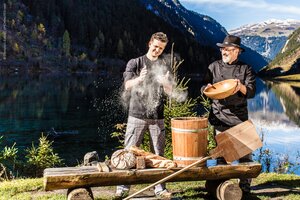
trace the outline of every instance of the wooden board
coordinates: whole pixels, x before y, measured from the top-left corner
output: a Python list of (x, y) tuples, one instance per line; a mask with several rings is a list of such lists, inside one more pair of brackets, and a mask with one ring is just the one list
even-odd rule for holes
[(110, 172), (110, 170), (109, 166), (106, 166), (108, 165), (104, 162), (98, 162), (97, 164), (97, 168), (99, 171), (100, 172)]
[[(159, 168), (135, 170), (113, 170), (110, 172), (99, 172), (97, 166), (84, 166), (81, 167), (48, 168), (44, 170), (44, 187), (46, 191), (51, 190), (83, 187), (106, 186), (125, 184), (129, 185), (134, 184), (152, 183), (170, 175), (182, 168), (171, 169)], [(233, 165), (221, 165), (210, 167), (197, 167), (189, 169), (188, 170), (169, 180), (170, 182), (183, 181), (213, 180), (219, 179), (244, 178), (254, 178), (258, 176), (261, 170), (261, 164), (254, 162), (249, 163), (245, 163)]]
[(225, 131), (221, 133), (216, 136), (217, 146), (214, 150), (210, 152), (210, 153), (213, 158), (223, 156), (227, 162), (231, 162), (251, 153), (262, 146), (262, 143), (256, 131), (256, 129), (253, 123), (249, 120), (246, 121)]

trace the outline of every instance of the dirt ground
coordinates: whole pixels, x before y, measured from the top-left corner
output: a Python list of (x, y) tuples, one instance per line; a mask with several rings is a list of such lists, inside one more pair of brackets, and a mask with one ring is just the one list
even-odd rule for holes
[[(285, 186), (277, 185), (260, 185), (258, 186), (251, 186), (251, 193), (243, 196), (243, 200), (257, 200), (262, 199), (258, 196), (264, 196), (264, 199), (275, 200), (283, 200), (285, 195), (293, 193), (291, 194), (299, 195), (300, 200), (300, 189), (289, 188)], [(92, 187), (93, 194), (95, 199), (105, 199), (113, 199), (115, 188), (113, 187)], [(172, 200), (177, 200), (190, 199), (188, 200), (197, 199), (209, 200), (214, 199), (208, 193), (207, 195), (205, 188), (200, 187), (199, 190), (201, 192), (200, 195), (195, 196), (186, 198), (182, 197), (173, 197)], [(155, 200), (159, 199), (154, 196), (153, 190), (150, 190), (143, 193), (132, 199), (133, 200)], [(63, 190), (47, 191), (49, 192), (42, 191), (36, 192), (32, 192), (32, 195), (36, 197), (46, 194), (67, 194), (67, 190)], [(176, 195), (176, 193), (180, 193), (180, 191), (170, 191)], [(131, 191), (132, 193), (137, 191)]]

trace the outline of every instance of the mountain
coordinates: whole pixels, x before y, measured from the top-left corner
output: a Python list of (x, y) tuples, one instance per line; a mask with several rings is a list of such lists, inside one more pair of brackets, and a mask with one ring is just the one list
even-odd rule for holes
[[(10, 66), (13, 68), (15, 62), (20, 63), (20, 68), (25, 69), (30, 59), (38, 59), (40, 68), (51, 69), (55, 67), (59, 69), (64, 69), (71, 68), (68, 66), (73, 64), (72, 71), (85, 70), (90, 70), (87, 66), (93, 66), (93, 69), (109, 71), (123, 71), (123, 69), (108, 60), (121, 60), (123, 68), (129, 59), (143, 55), (147, 51), (148, 41), (152, 33), (159, 31), (163, 31), (169, 36), (170, 42), (165, 52), (170, 54), (171, 44), (175, 42), (174, 51), (175, 55), (185, 60), (179, 69), (181, 69), (186, 73), (203, 73), (209, 64), (218, 57), (219, 53), (214, 47), (201, 44), (190, 34), (181, 31), (153, 13), (148, 10), (139, 0), (120, 0), (116, 1), (96, 0), (87, 1), (80, 0), (45, 1), (35, 0), (15, 0), (7, 4), (6, 11), (6, 30), (7, 36), (6, 40), (7, 54), (5, 66)], [(2, 26), (0, 26), (0, 38), (2, 41), (3, 33)], [(70, 52), (65, 52), (67, 45)], [(84, 66), (79, 63), (87, 61)], [(69, 37), (64, 39), (65, 32)], [(3, 60), (1, 60), (0, 65), (3, 66)], [(0, 50), (2, 51), (3, 45), (1, 45)], [(1, 15), (0, 20), (3, 20)]]
[(186, 31), (194, 37), (203, 45), (207, 45), (214, 46), (218, 42), (223, 40), (227, 33), (226, 29), (222, 26), (215, 20), (208, 16), (204, 15), (188, 10), (184, 7), (181, 4), (178, 0), (140, 0), (144, 5), (147, 9), (163, 19), (174, 27), (178, 28), (179, 30)]
[(235, 29), (229, 31), (229, 33), (241, 37), (242, 40), (242, 44), (256, 51), (266, 58), (267, 61), (273, 60), (280, 51), (286, 42), (289, 35), (298, 28), (300, 27), (300, 21), (291, 19), (285, 20), (280, 20), (272, 19), (260, 23), (245, 25), (239, 28)]
[[(110, 71), (119, 72), (123, 71), (124, 64), (131, 58), (143, 55), (147, 49), (147, 43), (152, 33), (159, 31), (166, 32), (170, 40), (165, 53), (169, 53), (173, 42), (175, 55), (185, 60), (179, 70), (185, 74), (198, 74), (202, 76), (210, 63), (221, 58), (216, 42), (222, 42), (227, 32), (220, 24), (211, 18), (185, 9), (178, 0), (120, 0), (116, 1), (94, 0), (87, 1), (83, 0), (44, 1), (36, 0), (16, 0), (7, 4), (7, 22), (6, 26), (7, 38), (7, 55), (6, 66), (13, 68), (16, 62), (20, 68), (26, 69), (32, 65), (28, 60), (35, 60), (39, 69), (65, 69), (69, 71)], [(245, 61), (250, 64), (258, 71), (265, 63), (262, 56), (247, 48)], [(112, 60), (120, 60), (116, 66)], [(0, 61), (1, 66), (4, 61)]]
[[(140, 0), (149, 11), (160, 17), (165, 21), (181, 31), (181, 32), (190, 34), (202, 45), (210, 46), (214, 48), (219, 51), (215, 43), (221, 43), (226, 35), (228, 34), (225, 28), (221, 25), (215, 20), (208, 16), (204, 15), (188, 10), (182, 6), (178, 0)], [(255, 51), (249, 48), (245, 47), (246, 51), (241, 55), (240, 59), (251, 65), (255, 71), (258, 71), (267, 64), (267, 63), (263, 57)], [(220, 59), (220, 54), (218, 51), (218, 59)]]
[(268, 66), (263, 69), (261, 73), (267, 75), (267, 74), (278, 75), (279, 75), (300, 74), (300, 28), (299, 28), (291, 34), (288, 38), (285, 45), (284, 46), (279, 54), (275, 57), (273, 61), (268, 64)]

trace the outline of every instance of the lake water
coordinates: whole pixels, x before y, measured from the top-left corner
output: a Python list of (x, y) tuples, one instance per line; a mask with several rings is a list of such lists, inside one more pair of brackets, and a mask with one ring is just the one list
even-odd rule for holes
[[(19, 152), (31, 146), (32, 141), (37, 145), (39, 137), (53, 129), (60, 133), (64, 133), (64, 136), (53, 138), (55, 151), (64, 159), (67, 165), (72, 166), (82, 162), (85, 153), (96, 150), (103, 161), (106, 155), (111, 155), (118, 145), (117, 141), (109, 137), (116, 123), (122, 123), (126, 121), (126, 114), (119, 103), (119, 91), (114, 88), (120, 88), (120, 79), (113, 79), (107, 76), (99, 76), (88, 74), (66, 75), (50, 75), (44, 74), (33, 76), (16, 74), (12, 76), (1, 76), (0, 81), (0, 135), (4, 135), (0, 148), (6, 145), (10, 146), (16, 141)], [(256, 151), (254, 158), (266, 163), (271, 162), (270, 171), (280, 163), (286, 160), (292, 163), (299, 164), (300, 140), (300, 91), (298, 83), (287, 84), (283, 83), (268, 83), (258, 80), (258, 89), (255, 98), (249, 101), (250, 118), (255, 124), (259, 133), (264, 136), (264, 146), (261, 150), (262, 154)], [(289, 168), (289, 172), (294, 172), (300, 175), (300, 170), (296, 166)], [(269, 167), (264, 165), (265, 170)]]
[(54, 75), (40, 74), (42, 75), (31, 76), (17, 75), (0, 78), (0, 135), (4, 135), (0, 149), (5, 145), (11, 146), (15, 141), (20, 152), (31, 146), (32, 141), (38, 145), (38, 140), (42, 133), (45, 135), (52, 129), (59, 133), (62, 132), (67, 134), (59, 137), (53, 138), (55, 151), (64, 159), (67, 165), (75, 165), (81, 162), (85, 153), (91, 151), (96, 150), (104, 160), (105, 155), (110, 155), (117, 145), (117, 142), (111, 139), (110, 134), (113, 130), (113, 125), (117, 122), (124, 122), (123, 115), (120, 109), (116, 109), (117, 105), (113, 97), (118, 95), (114, 88), (119, 87), (120, 80), (115, 80), (109, 77), (97, 76), (89, 74), (65, 75)]
[[(264, 144), (261, 152), (264, 152), (262, 160), (269, 159), (271, 163), (270, 170), (274, 172), (274, 167), (278, 169), (278, 164), (283, 165), (290, 163), (290, 168), (280, 170), (282, 171), (286, 171), (300, 175), (300, 82), (263, 82), (260, 78), (257, 82), (257, 92), (254, 99), (249, 100), (249, 116), (256, 126), (258, 132), (263, 136)], [(255, 152), (255, 158), (259, 160), (259, 150)], [(265, 164), (263, 168), (267, 168)]]

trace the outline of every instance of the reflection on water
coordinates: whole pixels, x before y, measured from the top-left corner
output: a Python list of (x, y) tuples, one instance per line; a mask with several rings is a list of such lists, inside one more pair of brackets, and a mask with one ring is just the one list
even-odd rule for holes
[[(110, 79), (109, 81), (97, 76), (84, 74), (68, 76), (42, 74), (37, 76), (18, 75), (0, 78), (0, 135), (4, 135), (4, 142), (0, 145), (12, 145), (15, 140), (18, 148), (23, 149), (31, 146), (32, 141), (37, 142), (42, 132), (45, 134), (53, 129), (59, 133), (64, 133), (63, 137), (54, 138), (53, 146), (58, 154), (65, 159), (65, 163), (72, 165), (76, 164), (82, 160), (85, 153), (89, 151), (97, 150), (102, 157), (110, 153), (115, 146), (115, 142), (111, 140), (109, 135), (112, 131), (112, 125), (115, 120), (119, 120), (117, 116), (113, 116), (108, 108), (110, 102), (109, 98), (112, 94), (111, 90), (114, 86), (114, 81)], [(66, 133), (78, 133), (76, 134), (64, 134)]]
[[(300, 161), (299, 155), (300, 149), (300, 87), (297, 83), (293, 84), (278, 82), (264, 82), (261, 80), (257, 80), (257, 86), (258, 88), (257, 93), (254, 99), (249, 100), (248, 104), (249, 106), (249, 117), (255, 124), (258, 131), (264, 136), (264, 150), (268, 150), (272, 155), (271, 166), (271, 170), (281, 161), (285, 159), (292, 163), (299, 163)], [(294, 169), (289, 170), (300, 175), (300, 170), (298, 166), (295, 166)], [(259, 150), (255, 152), (255, 157), (258, 158), (259, 154)]]
[[(110, 78), (87, 74), (75, 75), (41, 75), (35, 76), (18, 75), (0, 78), (0, 135), (4, 135), (4, 141), (0, 147), (7, 145), (11, 146), (15, 140), (18, 148), (23, 149), (31, 146), (32, 141), (37, 142), (42, 132), (46, 133), (53, 130), (64, 135), (53, 136), (55, 150), (65, 161), (69, 165), (75, 165), (82, 160), (86, 152), (96, 150), (102, 159), (113, 152), (118, 144), (110, 136), (114, 124), (126, 121), (126, 116), (118, 101), (120, 96), (118, 90), (120, 86), (120, 80), (114, 80)], [(280, 159), (286, 159), (288, 154), (288, 160), (293, 163), (300, 162), (299, 154), (300, 148), (300, 83), (274, 83), (257, 80), (257, 93), (254, 99), (249, 100), (249, 116), (255, 124), (259, 132), (264, 135), (264, 145), (263, 150), (269, 150), (274, 157), (272, 161), (273, 168)], [(255, 159), (259, 160), (259, 151), (255, 151)], [(295, 172), (300, 175), (299, 167)]]

